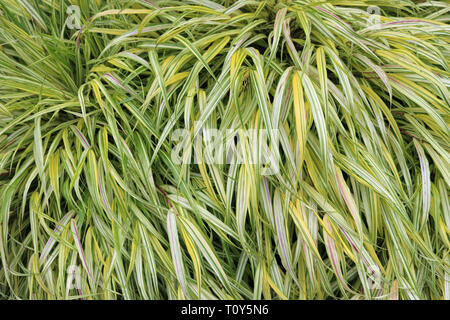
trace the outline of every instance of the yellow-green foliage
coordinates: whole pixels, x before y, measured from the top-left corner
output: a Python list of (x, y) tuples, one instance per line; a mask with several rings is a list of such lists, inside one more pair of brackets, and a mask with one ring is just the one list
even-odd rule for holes
[[(450, 78), (450, 6), (447, 1), (335, 1), (226, 1), (1, 0), (0, 9), (0, 298), (25, 299), (294, 299), (450, 299), (449, 229), (450, 146), (449, 142)], [(187, 129), (191, 138), (199, 136), (200, 128), (237, 131), (252, 129), (274, 130), (279, 133), (279, 172), (267, 176), (245, 156), (243, 163), (174, 163), (171, 153), (177, 142), (170, 138), (177, 129)], [(81, 29), (72, 28), (77, 10), (67, 11), (71, 4), (79, 7)], [(242, 152), (247, 156), (255, 145), (245, 143)], [(275, 147), (275, 136), (269, 136), (270, 146)]]

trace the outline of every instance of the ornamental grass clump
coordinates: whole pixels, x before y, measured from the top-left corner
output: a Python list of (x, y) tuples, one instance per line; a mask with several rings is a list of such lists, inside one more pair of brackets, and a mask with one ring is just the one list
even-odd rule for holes
[(249, 1), (175, 1), (1, 0), (0, 5), (0, 298), (18, 299), (450, 299), (450, 146), (449, 142), (450, 98), (450, 6), (447, 1), (340, 1)]

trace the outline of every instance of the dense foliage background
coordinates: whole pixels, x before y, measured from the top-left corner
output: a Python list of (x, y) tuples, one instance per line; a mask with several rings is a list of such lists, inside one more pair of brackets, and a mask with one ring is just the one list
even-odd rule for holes
[[(449, 110), (450, 7), (448, 1), (339, 1), (205, 1), (1, 0), (0, 17), (0, 297), (16, 299), (321, 299), (329, 298), (376, 299), (450, 299)], [(187, 129), (194, 138), (199, 132), (193, 126), (223, 130), (258, 129), (279, 131), (279, 172), (266, 176), (256, 163), (175, 163), (170, 155), (177, 142), (170, 139), (176, 129)], [(256, 146), (243, 142), (244, 155)], [(270, 136), (270, 148), (275, 151), (275, 140)]]

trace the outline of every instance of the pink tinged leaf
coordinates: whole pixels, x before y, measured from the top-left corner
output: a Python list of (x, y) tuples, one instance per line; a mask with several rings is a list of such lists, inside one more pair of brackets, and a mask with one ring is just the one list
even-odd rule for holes
[(390, 293), (389, 300), (397, 300), (399, 299), (398, 292), (398, 281), (396, 280), (395, 279), (392, 285)]
[(86, 139), (79, 129), (75, 126), (71, 126), (71, 128), (79, 139), (85, 148), (88, 149), (90, 148), (90, 146)]
[(131, 151), (125, 141), (122, 137), (119, 137), (120, 140), (128, 153), (128, 154), (134, 161), (133, 155)]
[(130, 93), (132, 93), (132, 91), (128, 88), (123, 85), (119, 80), (110, 74), (108, 73), (107, 72), (104, 76), (112, 83), (126, 91)]
[(345, 181), (341, 171), (337, 166), (335, 169), (335, 175), (339, 191), (345, 202), (356, 224), (357, 228), (359, 232), (362, 232), (361, 225), (362, 223), (359, 214), (359, 209), (356, 204), (348, 187)]
[(282, 8), (284, 9), (281, 9), (277, 12), (274, 24), (274, 29), (278, 29), (276, 28), (280, 27), (280, 20), (281, 22), (284, 18), (287, 12), (287, 8)]
[[(288, 105), (289, 99), (285, 99), (285, 100), (282, 111), (281, 119), (285, 119), (284, 118), (288, 109), (287, 107)], [(290, 97), (291, 96), (292, 88), (293, 87), (289, 86), (287, 95), (286, 96), (286, 97)]]
[(83, 267), (84, 267), (88, 274), (92, 281), (93, 280), (94, 280), (92, 275), (87, 264), (82, 246), (79, 236), (75, 221), (76, 220), (72, 219), (71, 226), (73, 238), (78, 251), (80, 257), (82, 262)]
[(355, 244), (352, 240), (348, 234), (342, 227), (338, 226), (340, 230), (344, 235), (349, 242), (353, 249), (354, 248), (356, 252), (357, 253), (359, 254), (359, 251)]
[[(358, 249), (356, 245), (348, 234), (342, 227), (338, 226), (339, 230), (343, 233), (345, 237), (348, 241), (352, 247), (356, 252), (359, 256), (360, 253), (360, 250)], [(360, 256), (360, 257), (363, 263), (367, 266), (369, 266), (369, 265), (365, 258), (361, 255)]]
[(384, 287), (384, 282), (381, 286), (381, 287), (378, 291), (376, 295), (378, 296), (376, 297), (381, 297), (383, 293)]
[(282, 8), (284, 9), (281, 9), (277, 12), (274, 24), (274, 33), (270, 57), (272, 59), (276, 52), (282, 27), (282, 23), (284, 20), (287, 12), (287, 8)]
[(409, 90), (407, 91), (411, 91), (409, 88), (402, 83), (396, 80), (391, 77), (388, 76), (388, 79), (403, 87), (403, 88)]
[(269, 217), (272, 221), (273, 224), (273, 209), (271, 197), (268, 184), (266, 177), (263, 177), (263, 181), (264, 189), (265, 200), (267, 201), (269, 213), (268, 211), (268, 214)]
[(317, 247), (318, 239), (318, 221), (316, 216), (314, 212), (315, 210), (316, 212), (317, 208), (316, 204), (312, 203), (310, 203), (309, 213), (308, 222), (308, 227), (311, 234), (313, 238), (316, 245)]
[(301, 69), (302, 64), (299, 58), (298, 52), (297, 51), (291, 38), (290, 33), (289, 20), (286, 20), (283, 25), (283, 33), (289, 48), (291, 55), (291, 56), (295, 63), (297, 68)]
[(334, 241), (329, 234), (330, 233), (332, 232), (332, 228), (329, 220), (327, 215), (325, 215), (323, 219), (323, 221), (325, 224), (326, 228), (324, 228), (323, 233), (324, 238), (326, 246), (329, 256), (330, 260), (332, 263), (333, 269), (334, 269), (339, 282), (341, 283), (342, 287), (348, 290), (350, 289), (348, 287), (344, 280), (340, 266), (338, 253), (336, 249), (335, 243)]
[[(308, 247), (306, 242), (303, 237), (301, 241), (304, 254), (305, 254), (307, 267), (309, 276), (310, 276), (311, 281), (315, 281), (314, 278), (314, 265), (312, 265), (313, 260), (312, 255), (311, 249)], [(317, 218), (314, 213), (312, 208), (309, 208), (308, 218), (307, 221), (308, 225), (308, 229), (317, 247)], [(314, 203), (309, 205), (314, 206)], [(316, 209), (315, 207), (314, 210)]]
[(129, 52), (123, 51), (125, 52), (122, 52), (118, 55), (127, 56), (134, 60), (139, 62), (143, 65), (148, 67), (149, 69), (150, 67), (150, 66), (148, 62), (144, 59), (137, 55)]
[(333, 17), (341, 22), (349, 28), (351, 29), (351, 28), (346, 22), (336, 15), (329, 11), (325, 9), (318, 6), (316, 6), (315, 9), (317, 9)]
[[(48, 258), (48, 255), (53, 247), (55, 245), (56, 241), (53, 237), (50, 237), (45, 246), (43, 250), (39, 259), (40, 262), (42, 262)], [(67, 225), (68, 221), (72, 218), (73, 212), (69, 212), (63, 217), (54, 230), (55, 234), (59, 235), (64, 227)]]
[(392, 88), (389, 83), (388, 81), (388, 77), (384, 71), (380, 66), (377, 66), (370, 61), (367, 57), (359, 54), (355, 56), (358, 58), (371, 68), (379, 77), (382, 81), (386, 87), (389, 93), (390, 100), (392, 101)]
[(339, 25), (335, 25), (338, 29), (345, 33), (348, 37), (350, 37), (356, 41), (362, 47), (367, 50), (370, 50), (365, 46), (362, 44), (372, 44), (369, 42), (361, 39), (361, 40), (356, 39), (352, 34), (349, 34), (349, 32), (355, 33), (356, 34), (352, 27), (339, 17), (331, 12), (327, 10), (320, 7), (314, 7), (317, 9), (331, 16), (337, 20), (342, 23), (347, 30), (346, 30), (342, 27)]
[(274, 197), (274, 212), (276, 228), (277, 233), (282, 255), (283, 261), (294, 281), (298, 284), (297, 279), (291, 265), (291, 257), (288, 244), (286, 232), (283, 215), (281, 208), (282, 208), (281, 201), (280, 193), (276, 190)]
[[(276, 205), (275, 213), (275, 217), (277, 233), (279, 237), (279, 241), (281, 246), (282, 253), (286, 266), (289, 266), (289, 262), (288, 255), (286, 248), (287, 247), (286, 240), (284, 236), (283, 227), (285, 227), (281, 225), (281, 213), (279, 209), (279, 206)], [(278, 198), (276, 195), (275, 202), (275, 203), (279, 202)]]
[(353, 28), (336, 15), (327, 10), (320, 7), (314, 7), (317, 9), (331, 16), (335, 19), (339, 21), (344, 27), (338, 24), (335, 25), (335, 27), (344, 33), (350, 38), (352, 38), (355, 42), (357, 44), (367, 52), (369, 52), (372, 56), (376, 57), (372, 52), (366, 45), (370, 45), (372, 44), (368, 41), (362, 39), (358, 40), (353, 34), (358, 34), (352, 29)]
[(349, 210), (354, 217), (357, 213), (355, 205), (353, 201), (351, 201), (349, 197), (346, 193), (346, 191), (343, 184), (345, 183), (342, 178), (342, 175), (341, 175), (336, 172), (336, 176), (338, 187), (342, 197), (343, 197), (346, 204), (349, 209)]
[(418, 153), (420, 164), (421, 169), (422, 185), (422, 192), (423, 210), (421, 222), (423, 226), (425, 222), (430, 208), (431, 199), (430, 176), (429, 164), (422, 147), (419, 142), (415, 139), (413, 139), (414, 144)]
[(417, 23), (423, 23), (435, 25), (437, 25), (433, 23), (433, 22), (421, 20), (415, 19), (410, 19), (408, 20), (404, 20), (388, 22), (380, 25), (382, 26), (398, 24), (402, 24)]

